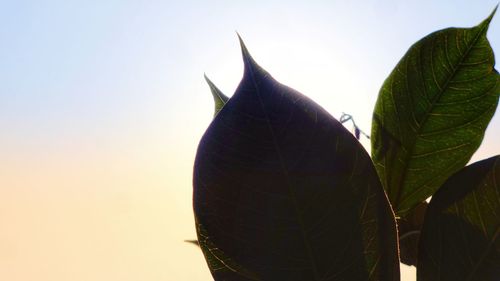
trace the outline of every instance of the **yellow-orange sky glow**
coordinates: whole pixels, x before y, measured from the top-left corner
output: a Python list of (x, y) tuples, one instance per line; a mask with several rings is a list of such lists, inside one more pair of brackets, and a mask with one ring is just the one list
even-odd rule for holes
[[(213, 112), (212, 98), (203, 78), (204, 72), (230, 97), (242, 75), (242, 64), (235, 29), (242, 35), (255, 59), (281, 82), (299, 90), (316, 101), (338, 118), (342, 111), (352, 114), (363, 129), (369, 133), (371, 114), (379, 87), (392, 68), (411, 44), (430, 32), (449, 26), (472, 26), (487, 16), (497, 2), (485, 0), (478, 4), (467, 1), (412, 1), (402, 4), (395, 0), (373, 1), (313, 1), (307, 4), (290, 1), (254, 1), (243, 4), (236, 1), (218, 1), (211, 3), (160, 1), (43, 1), (15, 1), (0, 4), (0, 149), (0, 280), (17, 281), (133, 281), (142, 280), (209, 281), (211, 277), (200, 250), (182, 240), (195, 238), (191, 201), (191, 172), (198, 141), (211, 120)], [(500, 153), (500, 117), (497, 111), (482, 147), (474, 159), (478, 160)], [(500, 22), (494, 19), (489, 34), (495, 51), (500, 53)], [(414, 281), (414, 271), (404, 267), (402, 281)]]

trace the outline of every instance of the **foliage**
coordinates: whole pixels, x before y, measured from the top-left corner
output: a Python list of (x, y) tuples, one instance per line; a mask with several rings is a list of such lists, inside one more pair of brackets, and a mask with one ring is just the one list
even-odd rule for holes
[[(243, 79), (232, 97), (228, 98), (206, 77), (215, 101), (215, 117), (200, 141), (195, 162), (193, 179), (194, 189), (193, 200), (198, 241), (215, 280), (399, 280), (399, 257), (405, 264), (416, 265), (418, 281), (441, 280), (500, 280), (500, 155), (465, 166), (482, 141), (486, 128), (496, 110), (500, 92), (500, 76), (494, 68), (494, 54), (485, 35), (494, 12), (485, 20), (473, 28), (449, 28), (430, 34), (413, 45), (404, 56), (382, 86), (373, 115), (371, 158), (357, 140), (361, 131), (354, 123), (356, 137), (349, 133), (342, 124), (309, 98), (278, 82), (254, 61), (240, 38), (244, 63)], [(430, 203), (424, 201), (432, 196)]]

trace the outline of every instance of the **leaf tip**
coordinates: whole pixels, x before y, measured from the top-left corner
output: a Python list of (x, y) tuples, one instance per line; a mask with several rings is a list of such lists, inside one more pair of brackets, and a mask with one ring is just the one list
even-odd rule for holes
[(498, 7), (500, 3), (498, 4), (497, 4), (493, 10), (487, 18), (481, 22), (480, 26), (486, 26), (486, 28), (488, 28), (491, 21), (495, 15)]
[(184, 242), (196, 245), (197, 246), (199, 246), (199, 244), (198, 240), (184, 240)]
[(209, 85), (213, 84), (206, 74), (205, 72), (203, 75), (205, 80)]
[(237, 35), (239, 40), (242, 54), (244, 62), (245, 69), (251, 65), (251, 64), (255, 64), (255, 63), (246, 46), (242, 38), (238, 32), (236, 32)]
[(215, 109), (214, 116), (218, 113), (227, 102), (229, 98), (223, 94), (221, 90), (210, 80), (206, 74), (207, 73), (204, 73), (204, 77), (209, 87), (213, 97), (215, 105)]

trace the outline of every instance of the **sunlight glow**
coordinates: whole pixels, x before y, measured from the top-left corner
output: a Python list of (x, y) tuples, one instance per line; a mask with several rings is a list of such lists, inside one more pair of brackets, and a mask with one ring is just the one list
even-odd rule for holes
[[(397, 1), (317, 1), (313, 3), (294, 1), (255, 1), (251, 2), (221, 1), (202, 3), (194, 1), (46, 1), (29, 1), (8, 1), (0, 5), (0, 78), (0, 259), (0, 280), (19, 281), (63, 281), (212, 280), (200, 250), (183, 240), (196, 238), (192, 208), (192, 169), (198, 142), (213, 117), (213, 100), (203, 78), (204, 72), (228, 96), (232, 95), (242, 76), (243, 66), (235, 29), (242, 36), (255, 60), (280, 82), (297, 90), (314, 100), (338, 119), (342, 112), (350, 113), (362, 129), (369, 134), (372, 111), (380, 86), (400, 58), (412, 43), (432, 31), (449, 26), (470, 26), (484, 17), (497, 2), (493, 1), (409, 1), (403, 5)], [(477, 157), (483, 158), (500, 152), (500, 117), (496, 114)], [(500, 52), (500, 22), (494, 20), (488, 34), (494, 50)], [(415, 270), (403, 267), (403, 281), (415, 281)], [(363, 139), (362, 144), (369, 150), (369, 140)]]

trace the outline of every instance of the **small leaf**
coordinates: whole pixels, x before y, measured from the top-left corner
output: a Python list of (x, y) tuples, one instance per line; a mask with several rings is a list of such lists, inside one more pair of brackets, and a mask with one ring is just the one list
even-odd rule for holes
[(497, 108), (500, 90), (500, 76), (494, 68), (494, 55), (486, 35), (493, 14), (477, 26), (472, 28), (448, 28), (431, 34), (419, 41), (410, 48), (384, 83), (380, 92), (374, 112), (372, 130), (372, 156), (375, 166), (394, 209), (398, 215), (402, 216), (412, 208), (433, 194), (444, 182), (448, 177), (465, 166), (482, 141), (486, 128)]
[(221, 92), (212, 82), (205, 74), (204, 77), (206, 81), (210, 88), (214, 101), (215, 110), (214, 111), (214, 118), (227, 102), (230, 99)]
[(243, 78), (236, 92), (210, 125), (200, 142), (194, 168), (194, 210), (197, 221), (199, 242), (209, 241), (208, 248), (217, 250), (218, 260), (225, 264), (228, 259), (234, 266), (224, 266), (211, 262), (212, 256), (205, 255), (215, 280), (275, 280), (381, 280), (388, 281), (399, 280), (399, 268), (395, 219), (371, 161), (359, 142), (336, 120), (320, 106), (296, 91), (277, 82), (253, 60), (241, 41), (245, 69)]
[(192, 244), (199, 246), (199, 244), (198, 240), (184, 240), (184, 242)]
[(475, 280), (486, 281), (499, 281), (500, 275), (500, 155), (478, 162), (464, 168), (449, 179), (432, 198), (427, 211), (419, 243), (419, 254), (417, 272), (417, 281), (431, 281), (435, 280), (450, 281)]

